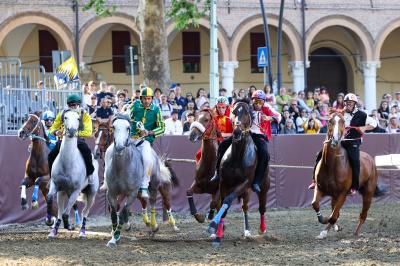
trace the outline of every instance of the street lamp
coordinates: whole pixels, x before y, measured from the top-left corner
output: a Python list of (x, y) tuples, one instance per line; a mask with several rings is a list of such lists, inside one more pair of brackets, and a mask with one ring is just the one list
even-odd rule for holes
[(280, 9), (279, 19), (278, 28), (278, 36), (277, 55), (277, 88), (279, 91), (282, 85), (282, 71), (281, 60), (282, 56), (281, 56), (282, 36), (282, 25), (284, 6), (285, 0), (281, 0)]

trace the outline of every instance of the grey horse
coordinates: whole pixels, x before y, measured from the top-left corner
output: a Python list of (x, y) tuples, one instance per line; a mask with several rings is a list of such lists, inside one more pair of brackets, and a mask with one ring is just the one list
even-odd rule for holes
[[(114, 143), (110, 145), (107, 149), (105, 157), (105, 184), (107, 191), (107, 199), (111, 209), (112, 231), (112, 238), (107, 244), (108, 247), (116, 247), (117, 243), (120, 239), (121, 230), (123, 225), (128, 222), (129, 210), (137, 195), (143, 178), (143, 165), (141, 153), (137, 147), (138, 143), (130, 139), (130, 117), (119, 114), (114, 119), (112, 124), (114, 131)], [(154, 159), (151, 171), (151, 178), (149, 190), (150, 196), (151, 216), (150, 223), (151, 233), (154, 234), (158, 231), (158, 227), (156, 219), (156, 213), (155, 209), (157, 192), (160, 184), (171, 183), (171, 173), (162, 163), (153, 149), (152, 154)], [(122, 210), (117, 216), (117, 202), (119, 197), (128, 197)]]
[[(72, 228), (69, 222), (69, 214), (72, 207), (77, 200), (84, 202), (84, 207), (82, 211), (83, 218), (79, 238), (86, 238), (86, 224), (88, 215), (90, 210), (93, 205), (99, 185), (98, 172), (98, 165), (97, 161), (93, 160), (93, 164), (95, 168), (94, 173), (87, 178), (85, 164), (83, 158), (77, 146), (77, 134), (79, 126), (80, 113), (71, 110), (64, 112), (64, 135), (59, 154), (54, 162), (51, 175), (50, 187), (49, 191), (47, 204), (51, 207), (54, 196), (57, 194), (58, 213), (58, 219), (55, 225), (50, 231), (49, 238), (55, 238), (58, 233), (58, 229), (62, 220), (64, 224), (64, 228), (71, 230)], [(81, 198), (79, 196), (82, 191)], [(64, 202), (67, 202), (66, 207)]]

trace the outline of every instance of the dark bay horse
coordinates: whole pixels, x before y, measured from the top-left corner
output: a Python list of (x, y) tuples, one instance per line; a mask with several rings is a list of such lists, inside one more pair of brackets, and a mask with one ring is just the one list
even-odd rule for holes
[(217, 134), (217, 124), (210, 109), (205, 109), (200, 111), (198, 121), (192, 123), (190, 131), (189, 140), (195, 142), (202, 139), (201, 150), (202, 155), (200, 159), (196, 164), (195, 177), (194, 181), (191, 186), (187, 191), (187, 196), (191, 213), (195, 217), (198, 222), (203, 223), (205, 220), (204, 214), (198, 212), (193, 199), (193, 194), (201, 194), (205, 193), (210, 194), (212, 198), (210, 204), (209, 220), (213, 218), (215, 209), (218, 207), (218, 182), (212, 182), (211, 179), (214, 175), (217, 161), (217, 151), (218, 147)]
[[(220, 171), (220, 184), (219, 188), (222, 205), (217, 214), (211, 222), (209, 226), (209, 232), (212, 234), (216, 233), (216, 237), (213, 241), (213, 246), (217, 248), (220, 244), (223, 236), (224, 219), (232, 203), (235, 198), (242, 198), (242, 208), (244, 215), (244, 237), (250, 236), (250, 228), (248, 220), (248, 204), (251, 190), (251, 186), (254, 178), (257, 161), (256, 147), (250, 134), (250, 128), (252, 124), (252, 111), (249, 105), (245, 102), (238, 101), (235, 105), (232, 111), (233, 117), (232, 122), (234, 127), (231, 146), (228, 149), (222, 159)], [(261, 192), (257, 194), (259, 201), (260, 225), (259, 230), (261, 234), (266, 233), (266, 227), (264, 214), (266, 210), (267, 194), (270, 185), (270, 181), (268, 176), (269, 168), (267, 166), (264, 178), (261, 184)]]
[[(39, 111), (28, 115), (27, 120), (18, 131), (18, 137), (22, 140), (26, 140), (27, 138), (31, 138), (31, 151), (25, 167), (25, 177), (22, 182), (21, 187), (21, 205), (23, 210), (28, 209), (28, 203), (26, 199), (26, 189), (34, 185), (34, 190), (32, 196), (32, 209), (38, 208), (38, 190), (40, 189), (45, 200), (47, 202), (48, 187), (49, 179), (48, 156), (50, 151), (47, 144), (50, 140), (46, 134), (44, 125), (40, 117), (41, 117), (42, 112)], [(75, 211), (75, 223), (79, 225), (80, 221), (77, 204), (76, 203), (73, 207)], [(55, 219), (47, 217), (45, 224), (52, 225)], [(53, 218), (57, 213), (57, 209), (53, 207), (52, 212)]]
[[(317, 214), (319, 223), (328, 224), (326, 228), (320, 234), (317, 238), (322, 239), (326, 237), (329, 230), (333, 227), (336, 231), (340, 229), (336, 224), (340, 210), (344, 203), (352, 183), (352, 172), (348, 157), (346, 150), (342, 147), (341, 142), (349, 140), (344, 139), (346, 129), (343, 116), (339, 113), (335, 113), (331, 115), (328, 125), (328, 130), (325, 141), (323, 145), (322, 158), (317, 165), (315, 172), (315, 180), (317, 184), (315, 188), (312, 205)], [(377, 171), (374, 160), (370, 155), (364, 152), (360, 152), (360, 173), (359, 178), (360, 192), (363, 198), (362, 210), (359, 217), (359, 222), (353, 235), (358, 236), (360, 232), (362, 224), (365, 222), (371, 202), (377, 187)], [(320, 211), (320, 201), (323, 196), (332, 196), (331, 204), (332, 208), (332, 212), (329, 218), (323, 217)]]
[(18, 137), (22, 140), (26, 140), (27, 138), (31, 138), (31, 151), (25, 167), (25, 176), (21, 185), (21, 206), (23, 210), (28, 209), (28, 203), (26, 199), (26, 189), (34, 185), (34, 191), (32, 197), (32, 209), (38, 208), (38, 192), (39, 188), (47, 202), (47, 196), (48, 190), (47, 185), (49, 181), (49, 174), (47, 157), (49, 152), (46, 142), (50, 141), (45, 132), (44, 125), (41, 120), (41, 112), (36, 112), (28, 115), (27, 120), (18, 131)]
[(104, 160), (104, 156), (107, 149), (111, 144), (113, 140), (113, 137), (111, 127), (111, 122), (113, 117), (111, 117), (107, 120), (101, 120), (97, 119), (94, 125), (94, 128), (95, 134), (94, 134), (96, 141), (95, 140), (94, 157), (96, 159), (100, 159)]

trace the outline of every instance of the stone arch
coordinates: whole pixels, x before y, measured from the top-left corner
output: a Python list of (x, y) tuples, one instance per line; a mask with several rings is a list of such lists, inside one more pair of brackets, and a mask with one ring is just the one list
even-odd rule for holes
[[(261, 15), (255, 15), (244, 20), (240, 24), (235, 30), (232, 36), (232, 41), (231, 50), (232, 60), (235, 61), (237, 60), (237, 53), (240, 43), (247, 32), (248, 32), (253, 28), (260, 25), (263, 25), (263, 19)], [(284, 19), (282, 25), (283, 35), (287, 38), (288, 42), (287, 44), (290, 50), (290, 59), (294, 61), (298, 61), (302, 60), (302, 54), (301, 49), (302, 45), (301, 42), (301, 38), (299, 34), (293, 25), (288, 21)], [(279, 20), (277, 15), (272, 14), (267, 14), (268, 18), (268, 25), (278, 27)]]
[(134, 17), (119, 13), (116, 13), (112, 16), (103, 18), (99, 17), (95, 17), (84, 24), (80, 31), (80, 39), (79, 43), (80, 51), (80, 61), (83, 62), (83, 52), (86, 45), (90, 37), (96, 30), (105, 25), (110, 24), (118, 24), (126, 26), (136, 34), (139, 39), (140, 37), (140, 32), (136, 25)]
[(363, 61), (369, 61), (373, 59), (373, 39), (371, 35), (365, 27), (361, 23), (354, 19), (350, 17), (342, 15), (333, 15), (324, 17), (316, 21), (311, 25), (307, 31), (306, 36), (306, 53), (309, 54), (310, 47), (315, 37), (323, 30), (329, 27), (338, 26), (344, 27), (352, 32), (356, 38), (356, 40), (361, 50), (361, 56)]
[(378, 61), (380, 60), (380, 56), (381, 50), (385, 41), (390, 34), (395, 30), (400, 27), (400, 18), (397, 18), (388, 23), (384, 26), (382, 31), (379, 33), (375, 43), (374, 56), (375, 60)]
[[(221, 57), (223, 61), (228, 61), (230, 57), (229, 48), (229, 39), (226, 32), (222, 26), (222, 25), (218, 23), (218, 33), (217, 35), (218, 43), (221, 48), (222, 55)], [(172, 19), (167, 22), (166, 30), (166, 34), (168, 39), (168, 45), (171, 42), (179, 31), (175, 28), (175, 24)], [(209, 30), (209, 20), (205, 18), (201, 18), (198, 22), (200, 27), (201, 26), (205, 28)]]
[(66, 25), (60, 20), (56, 18), (49, 14), (41, 12), (24, 12), (8, 18), (0, 25), (1, 30), (0, 33), (0, 47), (3, 42), (9, 33), (15, 29), (21, 26), (29, 24), (37, 24), (48, 27), (53, 34), (59, 37), (65, 47), (65, 49), (70, 50), (72, 54), (75, 54), (74, 43), (74, 38), (72, 33)]

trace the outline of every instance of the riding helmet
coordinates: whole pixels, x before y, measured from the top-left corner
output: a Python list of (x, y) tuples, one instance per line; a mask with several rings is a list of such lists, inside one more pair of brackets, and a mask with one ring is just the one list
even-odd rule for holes
[(223, 96), (219, 96), (218, 98), (217, 96), (216, 103), (217, 101), (217, 106), (227, 106), (229, 105), (229, 101), (227, 97)]
[(81, 97), (77, 94), (72, 94), (68, 96), (67, 99), (67, 104), (75, 103), (80, 104), (81, 104)]
[(154, 96), (153, 94), (153, 90), (149, 87), (145, 87), (141, 90), (140, 95), (140, 97), (148, 97), (148, 96), (152, 97)]
[(254, 91), (252, 95), (252, 99), (258, 99), (265, 100), (266, 98), (266, 97), (265, 93), (261, 90), (258, 90)]
[(345, 103), (347, 101), (353, 101), (357, 103), (358, 103), (358, 99), (356, 95), (352, 93), (348, 93), (344, 98)]
[(55, 116), (53, 112), (48, 110), (49, 111), (45, 111), (42, 115), (42, 119), (46, 121), (47, 120), (51, 119), (54, 120), (55, 118)]

